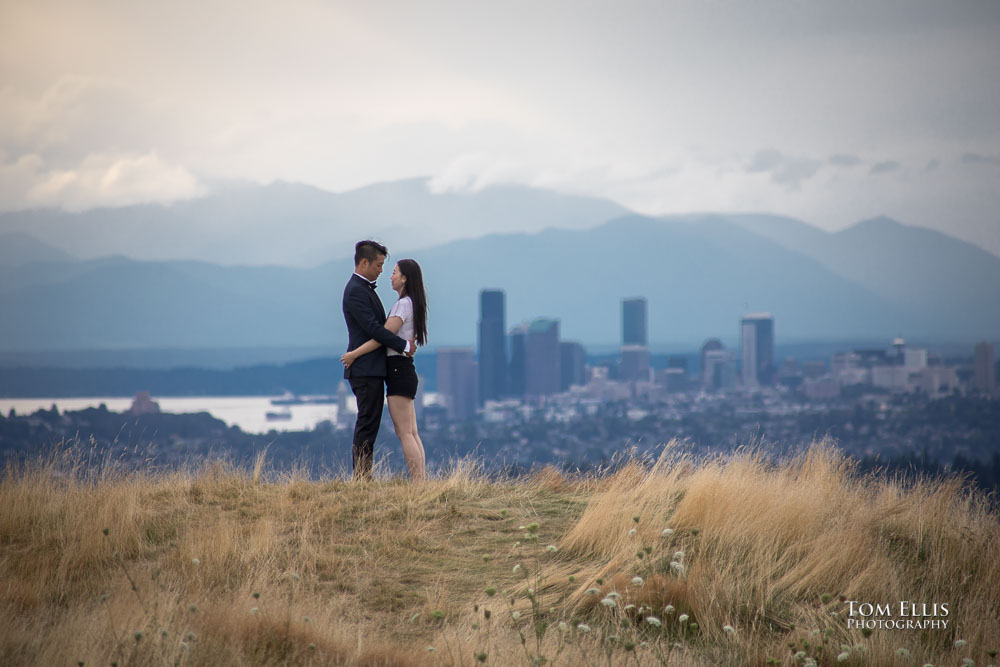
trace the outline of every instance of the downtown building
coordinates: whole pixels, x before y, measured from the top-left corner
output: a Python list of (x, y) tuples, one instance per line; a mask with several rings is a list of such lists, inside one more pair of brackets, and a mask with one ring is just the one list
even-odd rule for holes
[(485, 289), (480, 292), (480, 316), (478, 328), (478, 400), (480, 405), (489, 400), (498, 400), (508, 395), (508, 370), (505, 329), (505, 292), (497, 289)]
[(437, 361), (437, 384), (439, 399), (446, 411), (449, 419), (455, 421), (466, 421), (475, 418), (477, 404), (478, 374), (473, 347), (454, 347), (452, 348), (439, 348), (436, 353)]
[(974, 366), (973, 385), (975, 390), (981, 393), (988, 395), (993, 394), (996, 390), (996, 368), (994, 358), (994, 348), (992, 343), (986, 342), (981, 342), (974, 347)]
[(749, 313), (742, 318), (740, 334), (741, 350), (741, 379), (744, 387), (753, 387), (772, 384), (775, 376), (775, 355), (774, 320), (771, 313)]
[(587, 383), (586, 371), (586, 354), (583, 345), (577, 342), (570, 342), (562, 341), (560, 345), (560, 390), (564, 392), (569, 390), (573, 386), (581, 386)]
[(650, 381), (650, 357), (648, 343), (648, 331), (647, 322), (648, 306), (645, 298), (637, 297), (622, 300), (622, 341), (620, 367), (620, 378), (627, 381)]
[(511, 348), (510, 377), (511, 394), (516, 397), (538, 397), (552, 395), (560, 392), (562, 379), (561, 374), (561, 350), (559, 336), (559, 320), (540, 318), (513, 328), (510, 333)]

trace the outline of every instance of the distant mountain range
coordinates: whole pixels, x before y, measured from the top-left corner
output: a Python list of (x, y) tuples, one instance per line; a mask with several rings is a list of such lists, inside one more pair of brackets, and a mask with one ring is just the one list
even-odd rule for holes
[[(1000, 338), (1000, 258), (975, 246), (938, 233), (879, 217), (834, 234), (793, 219), (767, 215), (711, 214), (652, 218), (624, 213), (614, 204), (516, 188), (501, 188), (463, 195), (414, 195), (414, 181), (372, 187), (371, 202), (427, 198), (441, 211), (463, 209), (469, 220), (531, 220), (539, 228), (548, 214), (562, 227), (533, 233), (497, 233), (406, 251), (406, 243), (390, 244), (391, 257), (378, 289), (387, 308), (395, 298), (387, 282), (393, 260), (410, 255), (423, 265), (430, 301), (431, 345), (475, 344), (479, 289), (486, 287), (506, 290), (508, 327), (537, 316), (560, 318), (562, 339), (611, 345), (620, 339), (621, 298), (647, 296), (651, 342), (697, 342), (713, 336), (736, 343), (740, 315), (752, 311), (772, 311), (778, 338), (816, 340), (907, 337), (959, 341)], [(343, 241), (325, 249), (305, 238), (280, 246), (287, 257), (328, 254), (337, 258), (311, 267), (225, 265), (225, 257), (216, 261), (147, 261), (131, 258), (73, 259), (65, 250), (22, 230), (0, 235), (0, 350), (86, 348), (328, 346), (332, 354), (342, 349), (346, 339), (340, 305), (343, 285), (352, 272), (353, 241), (368, 235), (362, 226), (346, 230)], [(286, 228), (304, 230), (292, 207), (256, 217), (239, 236), (252, 237), (258, 246)], [(123, 209), (102, 229), (97, 211), (78, 215), (73, 238), (94, 237), (84, 257), (125, 220)], [(187, 243), (192, 257), (209, 253), (198, 234), (170, 240), (177, 253)], [(131, 222), (138, 239), (145, 223), (138, 219)], [(413, 210), (414, 221), (430, 215), (425, 210)], [(52, 218), (38, 229), (54, 230)], [(307, 198), (324, 196), (306, 187)], [(279, 221), (263, 232), (266, 219)], [(167, 241), (154, 235), (149, 245)], [(610, 213), (603, 225), (593, 221)], [(297, 191), (299, 186), (272, 186)]]
[(521, 187), (493, 187), (474, 193), (432, 193), (427, 179), (413, 179), (372, 185), (340, 195), (302, 184), (279, 182), (269, 185), (230, 185), (208, 196), (169, 205), (149, 204), (72, 213), (55, 210), (0, 213), (0, 233), (23, 233), (85, 260), (120, 254), (137, 260), (196, 260), (229, 265), (269, 265), (313, 267), (353, 252), (353, 244), (362, 238), (381, 240), (393, 250), (413, 251), (447, 241), (498, 232), (530, 232), (545, 228), (585, 229), (629, 212), (608, 200), (563, 195), (550, 191)]

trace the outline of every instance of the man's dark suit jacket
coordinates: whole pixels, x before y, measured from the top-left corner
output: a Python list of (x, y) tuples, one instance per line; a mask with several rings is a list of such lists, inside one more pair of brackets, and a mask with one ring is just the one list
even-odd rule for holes
[(371, 284), (357, 274), (353, 274), (345, 287), (343, 298), (343, 311), (349, 334), (348, 351), (353, 350), (373, 338), (383, 345), (376, 350), (361, 356), (343, 373), (346, 380), (352, 377), (386, 377), (386, 349), (392, 349), (403, 353), (408, 342), (384, 328), (386, 317), (383, 305)]

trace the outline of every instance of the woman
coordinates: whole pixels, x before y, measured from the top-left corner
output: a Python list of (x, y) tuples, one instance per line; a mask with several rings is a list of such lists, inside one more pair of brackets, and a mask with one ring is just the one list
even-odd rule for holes
[[(387, 394), (389, 410), (412, 480), (418, 482), (425, 480), (425, 460), (424, 449), (418, 433), (414, 405), (418, 381), (412, 358), (390, 349), (387, 353)], [(405, 340), (416, 339), (417, 345), (424, 345), (427, 337), (426, 321), (427, 305), (421, 270), (417, 262), (411, 259), (402, 259), (397, 263), (391, 276), (391, 288), (398, 293), (399, 298), (390, 311), (384, 327)], [(381, 344), (373, 339), (340, 357), (342, 362), (347, 368), (359, 357), (378, 348)]]

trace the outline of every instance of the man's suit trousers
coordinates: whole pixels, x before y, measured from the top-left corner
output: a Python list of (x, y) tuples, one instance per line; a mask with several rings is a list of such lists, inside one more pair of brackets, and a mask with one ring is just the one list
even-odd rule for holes
[(353, 474), (355, 479), (371, 479), (374, 451), (374, 445), (378, 434), (384, 406), (384, 377), (357, 377), (349, 380), (353, 392), (357, 400), (358, 412), (353, 441), (352, 459), (353, 463)]

